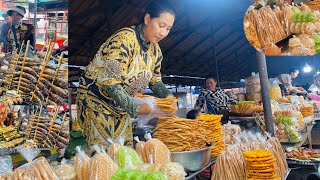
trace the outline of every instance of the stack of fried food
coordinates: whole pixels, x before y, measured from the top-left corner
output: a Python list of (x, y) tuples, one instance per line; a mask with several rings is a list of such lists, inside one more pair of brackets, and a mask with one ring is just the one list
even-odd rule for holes
[(198, 120), (191, 120), (182, 118), (174, 117), (163, 117), (158, 119), (162, 122), (158, 124), (154, 130), (154, 137), (163, 142), (168, 148), (171, 152), (175, 152), (195, 150), (201, 149), (207, 147), (211, 143), (209, 138), (211, 131), (206, 127), (206, 123)]
[(166, 145), (157, 139), (155, 138), (151, 138), (151, 136), (152, 135), (148, 134), (146, 135), (148, 140), (147, 142), (141, 141), (140, 141), (138, 137), (135, 137), (135, 139), (138, 143), (136, 145), (136, 150), (141, 159), (145, 162), (143, 163), (152, 163), (150, 164), (157, 163), (164, 163), (171, 162), (170, 155), (170, 151), (166, 146)]
[[(240, 135), (241, 138), (238, 139), (242, 140), (224, 151), (218, 156), (213, 174), (211, 180), (228, 180), (233, 179), (242, 180), (246, 180), (246, 173), (245, 168), (244, 157), (243, 152), (251, 150), (257, 150), (261, 149), (271, 151), (276, 160), (275, 162), (276, 164), (276, 173), (277, 177), (285, 178), (284, 177), (288, 170), (288, 166), (283, 149), (278, 139), (274, 137), (263, 142), (261, 140), (260, 134), (253, 134), (251, 135), (245, 132)], [(255, 178), (258, 179), (264, 179), (262, 178)]]
[(276, 100), (279, 104), (283, 104), (290, 103), (290, 100), (285, 97), (282, 97)]
[(153, 97), (155, 102), (158, 109), (170, 116), (175, 115), (178, 109), (177, 110), (176, 104), (179, 100), (176, 98), (172, 96), (169, 96), (165, 98), (157, 98), (152, 96), (140, 94), (137, 94), (136, 97), (141, 98), (146, 98)]
[(247, 151), (243, 152), (246, 169), (246, 178), (249, 179), (260, 179), (277, 180), (281, 180), (281, 178), (277, 176), (276, 172), (276, 168), (277, 168), (275, 163), (276, 159), (275, 158), (271, 152), (266, 150), (254, 150), (252, 151)]
[(251, 104), (238, 104), (240, 105), (235, 105), (231, 107), (232, 112), (237, 114), (241, 116), (251, 116), (255, 113), (262, 113), (263, 111), (263, 107), (261, 105)]
[(314, 158), (320, 158), (320, 149), (315, 150), (317, 149), (311, 150), (307, 148), (301, 147), (297, 150), (293, 150), (287, 153), (287, 157), (289, 158), (293, 158), (303, 160), (310, 160)]
[(305, 2), (304, 4), (308, 6), (312, 11), (319, 11), (320, 9), (320, 0), (312, 0), (314, 1)]
[(314, 115), (313, 110), (314, 112), (313, 106), (302, 106), (300, 109), (300, 111), (305, 119), (305, 117), (308, 117), (313, 116)]
[(202, 115), (198, 117), (197, 118), (197, 119), (206, 123), (206, 125), (205, 125), (208, 130), (210, 130), (210, 136), (209, 134), (210, 141), (215, 143), (215, 145), (211, 150), (211, 156), (213, 157), (218, 156), (221, 152), (221, 151), (225, 150), (225, 144), (223, 138), (222, 126), (220, 120), (221, 122), (222, 115), (218, 115), (208, 114), (206, 115)]

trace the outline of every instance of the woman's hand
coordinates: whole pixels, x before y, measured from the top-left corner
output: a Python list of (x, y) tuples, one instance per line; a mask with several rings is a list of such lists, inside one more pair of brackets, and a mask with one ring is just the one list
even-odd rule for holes
[(150, 114), (152, 110), (150, 106), (148, 104), (144, 103), (145, 104), (141, 104), (139, 107), (138, 113), (139, 115), (143, 115)]

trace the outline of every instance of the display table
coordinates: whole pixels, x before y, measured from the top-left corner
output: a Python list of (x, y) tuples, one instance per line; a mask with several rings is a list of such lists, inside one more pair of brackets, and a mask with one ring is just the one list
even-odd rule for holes
[(301, 132), (301, 137), (302, 137), (300, 142), (295, 143), (293, 142), (281, 142), (283, 148), (293, 147), (298, 148), (307, 143), (308, 143), (308, 148), (311, 149), (312, 149), (312, 139), (311, 132), (314, 125), (315, 124), (308, 124), (305, 129)]

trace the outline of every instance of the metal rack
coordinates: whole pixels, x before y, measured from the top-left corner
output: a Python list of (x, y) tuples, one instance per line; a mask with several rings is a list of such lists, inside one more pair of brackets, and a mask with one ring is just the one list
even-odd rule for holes
[[(185, 180), (187, 180), (196, 179), (194, 178), (204, 170), (212, 165), (216, 162), (216, 158), (211, 158), (211, 159), (207, 166), (206, 166), (200, 170), (196, 172), (188, 173), (188, 174), (185, 178)], [(212, 174), (211, 172), (210, 174)]]

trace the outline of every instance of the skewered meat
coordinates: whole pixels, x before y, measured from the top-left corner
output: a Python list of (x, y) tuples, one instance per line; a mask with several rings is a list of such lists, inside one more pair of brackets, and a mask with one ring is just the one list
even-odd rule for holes
[[(30, 80), (31, 83), (36, 83), (37, 82), (37, 78), (27, 73), (24, 73), (23, 71), (22, 76), (23, 77), (29, 80)], [(15, 72), (14, 73), (14, 77), (20, 77), (21, 72), (19, 71)]]

